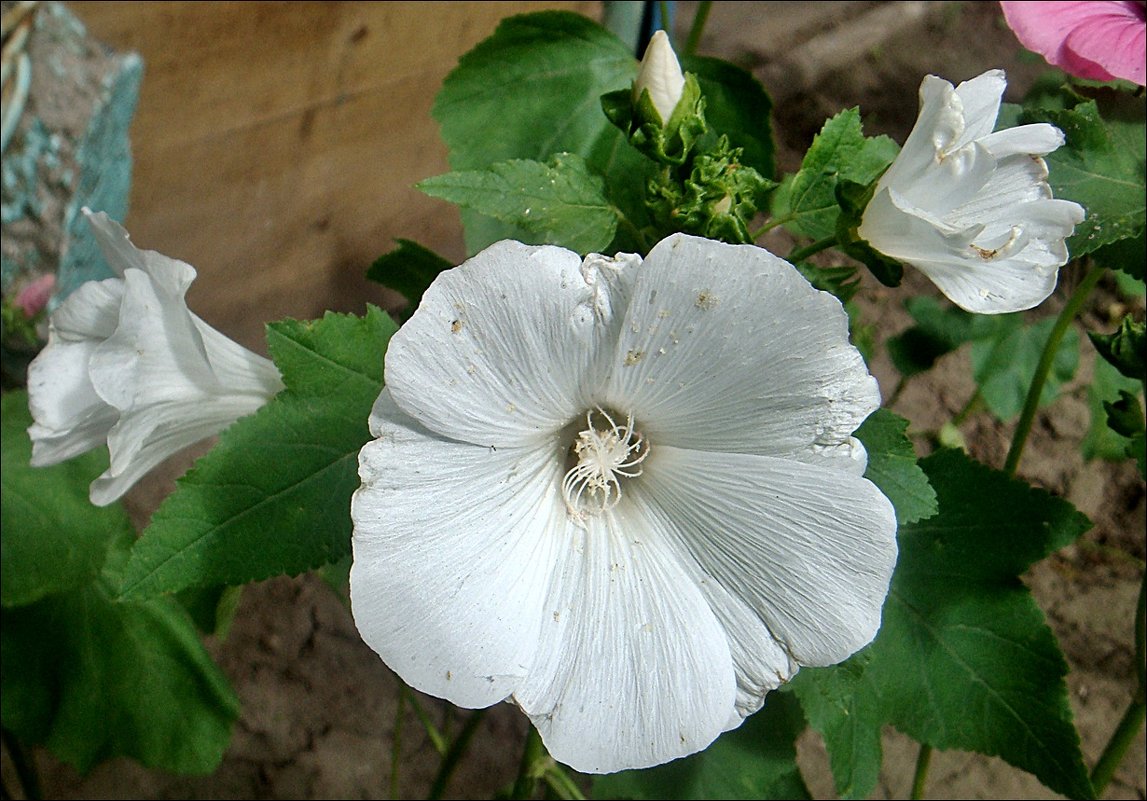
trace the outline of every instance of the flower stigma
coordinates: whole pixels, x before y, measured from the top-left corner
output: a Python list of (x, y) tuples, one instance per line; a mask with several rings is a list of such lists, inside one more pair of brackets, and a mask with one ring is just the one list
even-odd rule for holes
[(567, 464), (571, 464), (562, 482), (562, 493), (569, 516), (577, 520), (615, 508), (621, 497), (620, 477), (633, 478), (642, 475), (641, 463), (647, 458), (650, 449), (647, 441), (635, 427), (632, 411), (626, 415), (624, 426), (618, 424), (613, 415), (598, 406), (585, 413), (586, 428), (578, 433), (570, 447)]

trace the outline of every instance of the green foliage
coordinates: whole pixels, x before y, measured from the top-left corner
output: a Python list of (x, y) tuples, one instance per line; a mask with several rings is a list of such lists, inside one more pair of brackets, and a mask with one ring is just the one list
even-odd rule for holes
[(26, 429), (32, 424), (26, 391), (12, 391), (2, 395), (2, 454), (3, 470), (0, 474), (0, 599), (5, 607), (25, 605), (53, 594), (82, 587), (94, 580), (103, 566), (110, 541), (132, 528), (122, 506), (96, 507), (89, 501), (88, 486), (107, 467), (107, 453), (89, 453), (51, 467), (30, 467), (31, 443)]
[(908, 377), (927, 371), (940, 358), (973, 338), (974, 315), (957, 308), (943, 305), (933, 296), (918, 296), (906, 300), (905, 306), (917, 324), (887, 341), (887, 348), (894, 365), (903, 376)]
[[(915, 326), (888, 341), (889, 352), (895, 366), (907, 377), (928, 370), (938, 358), (968, 342), (972, 342), (971, 355), (973, 373), (983, 398), (992, 414), (1004, 421), (1015, 418), (1021, 410), (1044, 347), (1056, 320), (1049, 318), (1027, 325), (1022, 314), (976, 315), (942, 304), (937, 299), (921, 296), (906, 301), (906, 307), (916, 322)], [(1079, 337), (1076, 330), (1070, 328), (1061, 341), (1041, 395), (1040, 406), (1046, 406), (1058, 397), (1059, 387), (1074, 376), (1079, 360)]]
[(430, 196), (440, 198), (528, 231), (533, 243), (560, 245), (582, 254), (603, 251), (614, 238), (617, 228), (619, 211), (606, 199), (603, 179), (589, 172), (585, 160), (576, 154), (558, 153), (545, 162), (517, 159), (494, 163), (482, 170), (457, 171), (426, 179), (417, 187)]
[[(601, 108), (602, 95), (630, 89), (639, 67), (628, 46), (592, 21), (570, 12), (547, 11), (505, 19), (491, 36), (462, 57), (437, 96), (433, 112), (449, 150), (450, 165), (455, 171), (484, 170), (499, 162), (520, 159), (544, 162), (562, 151), (583, 157), (590, 173), (604, 177), (606, 199), (621, 212), (621, 224), (607, 250), (644, 251), (650, 245), (642, 231), (649, 226), (644, 204), (647, 182), (656, 175), (659, 167), (629, 144), (624, 133), (612, 124)], [(710, 129), (728, 136), (732, 148), (742, 148), (744, 163), (767, 177), (773, 172), (773, 149), (768, 112), (771, 104), (757, 82), (741, 69), (709, 59), (686, 59), (684, 68), (695, 74), (704, 98), (713, 99)], [(472, 253), (501, 238), (529, 238), (531, 231), (464, 210), (467, 248)]]
[[(1055, 323), (1054, 317), (1028, 325), (1023, 324), (1022, 315), (994, 315), (991, 335), (980, 337), (973, 342), (971, 355), (974, 375), (987, 406), (998, 419), (1005, 421), (1015, 418), (1021, 410), (1044, 347)], [(1079, 336), (1075, 328), (1067, 330), (1057, 350), (1040, 397), (1040, 406), (1047, 406), (1057, 398), (1059, 387), (1074, 376), (1079, 360)]]
[(407, 299), (411, 307), (417, 307), (423, 293), (439, 273), (453, 266), (451, 262), (419, 244), (408, 239), (397, 239), (398, 248), (377, 258), (367, 271), (368, 278), (399, 292)]
[(122, 594), (129, 598), (147, 597), (200, 585), (239, 584), (285, 573), (299, 573), (339, 559), (350, 551), (350, 496), (358, 486), (357, 455), (369, 438), (367, 422), (371, 408), (382, 388), (383, 354), (396, 325), (384, 313), (372, 307), (364, 318), (329, 313), (317, 322), (285, 321), (269, 325), (268, 344), (287, 388), (257, 413), (239, 421), (221, 435), (218, 444), (177, 482), (177, 490), (162, 503), (135, 547), (123, 579)]
[[(1086, 207), (1087, 217), (1067, 242), (1072, 256), (1077, 257), (1120, 240), (1142, 236), (1147, 222), (1147, 177), (1144, 170), (1147, 151), (1144, 136), (1144, 103), (1126, 93), (1103, 91), (1098, 97), (1065, 109), (1025, 109), (1021, 116), (1023, 122), (1049, 122), (1060, 128), (1066, 136), (1066, 145), (1046, 157), (1050, 170), (1049, 181), (1055, 197), (1073, 200)], [(1142, 279), (1142, 255), (1138, 259), (1120, 260), (1114, 266)]]
[[(129, 756), (148, 766), (181, 773), (209, 773), (219, 765), (239, 711), (239, 701), (202, 646), (193, 623), (173, 598), (159, 598), (141, 602), (118, 602), (108, 595), (106, 582), (98, 582), (16, 609), (4, 609), (1, 629), (3, 678), (2, 725), (27, 742), (40, 743), (84, 773), (97, 763), (115, 756)], [(116, 544), (126, 552), (129, 540)]]
[(866, 797), (876, 784), (879, 728), (890, 723), (921, 742), (940, 749), (958, 748), (996, 756), (1034, 775), (1054, 791), (1082, 799), (1092, 795), (1071, 716), (1064, 677), (1068, 669), (1049, 628), (1019, 576), (1036, 561), (1077, 538), (1091, 523), (1070, 504), (970, 460), (958, 451), (942, 451), (920, 462), (939, 499), (938, 515), (899, 528), (900, 555), (884, 611), (882, 627), (870, 648), (837, 667), (802, 671), (793, 683), (814, 727), (825, 737), (838, 790), (848, 797)]
[(1143, 381), (1147, 372), (1147, 326), (1142, 322), (1138, 322), (1126, 315), (1122, 320), (1119, 329), (1111, 334), (1101, 334), (1089, 331), (1088, 335), (1100, 355), (1126, 377)]
[(835, 235), (840, 208), (836, 194), (837, 183), (842, 180), (867, 185), (876, 180), (898, 154), (898, 146), (886, 136), (866, 138), (862, 131), (859, 110), (854, 108), (842, 112), (827, 121), (807, 152), (799, 171), (783, 182), (773, 199), (773, 214), (795, 233), (818, 240)]
[(1082, 454), (1087, 459), (1100, 458), (1110, 460), (1118, 460), (1127, 457), (1132, 443), (1128, 437), (1116, 432), (1108, 423), (1107, 405), (1117, 402), (1124, 393), (1133, 394), (1141, 391), (1143, 383), (1123, 376), (1107, 361), (1097, 359), (1092, 379), (1088, 386), (1088, 404), (1090, 412), (1090, 423), (1088, 431), (1081, 445)]
[(1126, 455), (1135, 459), (1142, 475), (1147, 478), (1147, 455), (1144, 448), (1147, 443), (1147, 432), (1145, 432), (1144, 413), (1138, 397), (1125, 390), (1120, 390), (1118, 401), (1104, 401), (1103, 405), (1107, 415), (1108, 426), (1116, 433), (1128, 439)]
[(775, 692), (767, 697), (764, 708), (750, 717), (738, 728), (721, 735), (715, 743), (700, 753), (643, 771), (628, 771), (595, 777), (593, 786), (595, 798), (658, 799), (806, 799), (811, 797), (796, 766), (794, 741), (805, 726), (800, 707), (791, 693)]
[(856, 432), (856, 436), (863, 443), (868, 454), (868, 463), (865, 476), (879, 487), (895, 507), (898, 524), (903, 525), (931, 517), (937, 510), (936, 494), (924, 473), (919, 466), (913, 446), (907, 435), (908, 421), (885, 408), (870, 415)]
[(88, 502), (88, 485), (104, 468), (107, 459), (88, 455), (48, 469), (29, 467), (30, 442), (24, 430), (31, 423), (25, 392), (3, 395), (3, 490), (2, 515), (3, 610), (0, 614), (0, 718), (5, 729), (27, 744), (41, 744), (83, 773), (104, 759), (126, 755), (150, 767), (181, 773), (209, 773), (219, 765), (239, 710), (237, 698), (204, 649), (190, 618), (172, 597), (138, 602), (118, 602), (110, 596), (135, 535), (121, 505), (98, 508)]

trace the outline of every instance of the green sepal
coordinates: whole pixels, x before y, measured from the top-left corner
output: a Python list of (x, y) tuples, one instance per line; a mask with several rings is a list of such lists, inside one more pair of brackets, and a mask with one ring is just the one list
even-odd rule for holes
[(649, 182), (647, 189), (647, 208), (654, 223), (664, 233), (680, 231), (726, 242), (743, 244), (752, 242), (749, 223), (758, 210), (765, 204), (768, 192), (777, 185), (741, 161), (742, 149), (731, 146), (728, 137), (721, 135), (711, 151), (698, 153), (694, 156), (688, 176), (682, 181), (669, 169), (663, 170)]
[(899, 286), (903, 277), (903, 264), (879, 252), (858, 234), (864, 211), (874, 196), (879, 176), (866, 185), (839, 178), (835, 188), (835, 194), (841, 211), (837, 219), (836, 233), (839, 250), (865, 265), (882, 284), (891, 287)]
[(1100, 355), (1126, 377), (1143, 381), (1147, 372), (1147, 327), (1144, 323), (1135, 321), (1129, 316), (1125, 316), (1121, 322), (1119, 329), (1111, 334), (1102, 334), (1089, 331), (1088, 335)]
[(602, 109), (608, 119), (625, 134), (631, 145), (645, 156), (660, 164), (678, 166), (684, 165), (696, 141), (709, 130), (704, 115), (705, 103), (697, 79), (692, 73), (686, 73), (682, 95), (668, 121), (662, 119), (646, 89), (635, 97), (632, 89), (607, 93), (601, 97)]
[(1118, 401), (1104, 401), (1103, 405), (1107, 415), (1108, 426), (1119, 435), (1129, 438), (1126, 454), (1135, 459), (1142, 475), (1147, 479), (1147, 430), (1145, 430), (1144, 413), (1137, 397), (1125, 390), (1120, 390)]

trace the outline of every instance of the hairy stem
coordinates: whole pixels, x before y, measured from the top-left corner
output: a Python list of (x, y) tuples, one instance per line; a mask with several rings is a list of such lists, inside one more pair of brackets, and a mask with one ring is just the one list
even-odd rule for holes
[(1056, 321), (1048, 338), (1034, 374), (1006, 460), (1004, 470), (1009, 475), (1015, 474), (1036, 415), (1044, 386), (1063, 336), (1103, 274), (1104, 268), (1094, 265), (1072, 294)]

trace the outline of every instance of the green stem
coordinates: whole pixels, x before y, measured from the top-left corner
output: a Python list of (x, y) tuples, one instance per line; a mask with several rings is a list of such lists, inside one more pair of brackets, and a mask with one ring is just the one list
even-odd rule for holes
[(518, 774), (514, 784), (511, 796), (512, 799), (530, 799), (534, 794), (539, 776), (536, 766), (539, 761), (545, 758), (546, 753), (540, 735), (532, 724), (528, 731)]
[(1005, 472), (1010, 475), (1015, 474), (1036, 415), (1043, 389), (1063, 336), (1103, 274), (1104, 268), (1095, 265), (1087, 274), (1071, 296), (1056, 321), (1046, 343), (1032, 380), (1004, 467)]
[(794, 219), (793, 215), (789, 214), (781, 217), (771, 219), (765, 223), (755, 231), (750, 234), (751, 239), (755, 241), (769, 231)]
[(34, 762), (30, 755), (12, 732), (5, 728), (0, 731), (3, 744), (9, 753), (10, 758), (15, 769), (24, 797), (30, 801), (39, 801), (41, 794), (39, 778)]
[(451, 777), (458, 765), (487, 710), (481, 708), (471, 713), (463, 727), (444, 755), (428, 796), (429, 801), (435, 801), (442, 798)]
[(556, 764), (552, 764), (545, 770), (544, 780), (555, 796), (566, 801), (585, 801), (586, 797), (578, 786), (562, 768)]
[(924, 798), (926, 779), (932, 754), (932, 747), (925, 744), (921, 744), (916, 764), (911, 791), (911, 799), (915, 800)]
[(899, 379), (897, 384), (892, 393), (884, 404), (885, 408), (890, 408), (896, 403), (906, 387), (908, 382), (908, 377), (902, 375)]
[(836, 245), (838, 240), (835, 235), (816, 241), (811, 244), (801, 248), (797, 248), (790, 252), (786, 259), (791, 263), (803, 260), (813, 255)]
[(1147, 682), (1145, 662), (1144, 629), (1147, 623), (1147, 573), (1142, 581), (1136, 610), (1135, 631), (1135, 651), (1138, 685), (1136, 692), (1125, 713), (1092, 771), (1091, 780), (1095, 797), (1100, 797), (1108, 785), (1130, 746), (1135, 741), (1147, 715)]
[(983, 403), (982, 395), (978, 386), (976, 390), (961, 410), (958, 411), (951, 421), (953, 425), (957, 427), (963, 423), (966, 418), (981, 407)]
[(447, 739), (430, 719), (428, 715), (419, 702), (417, 698), (410, 689), (403, 685), (403, 690), (411, 704), (416, 716), (425, 730), (435, 749), (440, 755), (444, 755), (448, 749)]
[(711, 8), (712, 4), (711, 0), (702, 0), (698, 5), (686, 43), (683, 49), (683, 55), (691, 55), (695, 54), (703, 34)]
[(1144, 722), (1147, 706), (1141, 693), (1133, 699), (1091, 774), (1091, 781), (1096, 798), (1101, 796), (1132, 743), (1136, 740), (1138, 733)]

